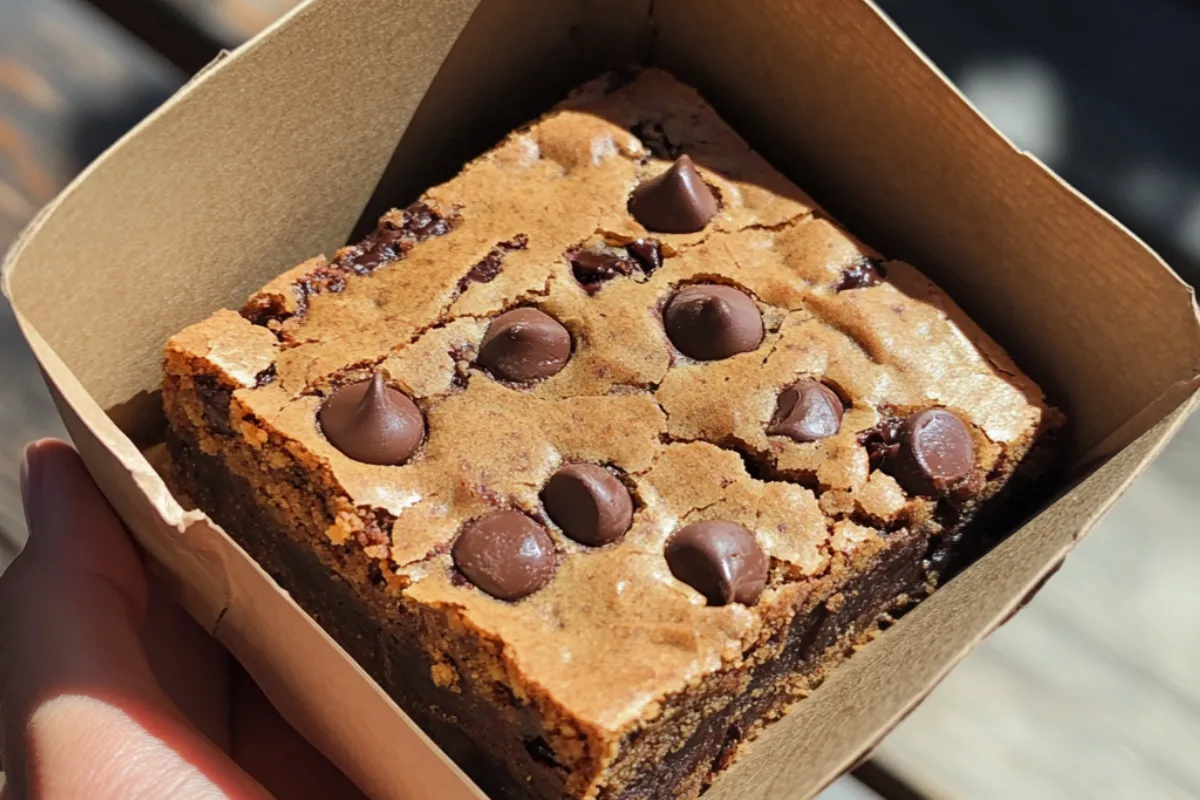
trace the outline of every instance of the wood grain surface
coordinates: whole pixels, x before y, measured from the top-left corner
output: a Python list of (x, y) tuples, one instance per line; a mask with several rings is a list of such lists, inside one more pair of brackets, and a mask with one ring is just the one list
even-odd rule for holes
[[(0, 0), (0, 251), (6, 250), (19, 231), (76, 173), (179, 86), (184, 76), (168, 66), (164, 60), (92, 9), (73, 0)], [(0, 300), (0, 562), (6, 563), (23, 535), (24, 525), (18, 498), (18, 458), (23, 443), (37, 436), (60, 435), (62, 429), (36, 367), (15, 326), (7, 301)]]

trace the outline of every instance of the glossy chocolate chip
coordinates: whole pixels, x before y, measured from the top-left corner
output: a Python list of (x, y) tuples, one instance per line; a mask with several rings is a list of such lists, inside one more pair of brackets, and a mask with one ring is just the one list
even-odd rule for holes
[(975, 455), (972, 437), (967, 425), (956, 415), (944, 409), (934, 408), (913, 414), (903, 421), (896, 435), (897, 449), (884, 466), (909, 493), (918, 495), (935, 496), (943, 495), (959, 487), (970, 479), (975, 466)]
[(762, 341), (764, 330), (761, 313), (753, 301), (744, 293), (732, 287), (713, 284), (697, 284), (683, 287), (669, 301), (663, 313), (665, 327), (670, 340), (681, 353), (699, 360), (720, 360), (739, 353), (755, 350)]
[(637, 264), (630, 258), (612, 251), (599, 251), (580, 249), (568, 253), (568, 259), (577, 281), (585, 287), (594, 287), (615, 277), (631, 275)]
[(890, 417), (881, 422), (872, 428), (860, 433), (858, 439), (859, 443), (863, 445), (867, 452), (870, 470), (880, 469), (883, 464), (894, 458), (899, 451), (898, 439), (901, 421)]
[(492, 320), (480, 345), (478, 362), (498, 379), (520, 383), (526, 383), (546, 378), (558, 373), (566, 364), (571, 354), (571, 340), (569, 332), (562, 324), (538, 309), (523, 307), (511, 310)]
[(718, 210), (718, 202), (712, 191), (706, 184), (690, 158), (684, 154), (678, 158), (670, 168), (660, 175), (644, 182), (633, 191), (629, 205), (630, 212), (647, 230), (671, 233), (686, 233), (701, 231)]
[(379, 465), (398, 465), (404, 463), (416, 452), (424, 436), (424, 420), (420, 410), (411, 399), (401, 392), (386, 385), (382, 373), (376, 373), (373, 378), (346, 386), (338, 390), (323, 403), (318, 413), (318, 421), (322, 431), (331, 444), (348, 457), (360, 462)]
[(626, 246), (627, 251), (637, 260), (645, 272), (649, 274), (663, 265), (662, 247), (660, 243), (652, 239), (637, 239)]
[(508, 601), (518, 600), (535, 592), (547, 585), (554, 575), (556, 565), (553, 541), (545, 529), (519, 511), (503, 511), (486, 515), (467, 524), (452, 547), (452, 557), (457, 568), (470, 582), (493, 597)]
[(886, 276), (886, 269), (882, 262), (866, 259), (861, 259), (853, 264), (844, 271), (838, 287), (838, 291), (870, 287), (881, 283)]
[(798, 442), (813, 442), (833, 435), (838, 432), (844, 412), (843, 404), (837, 394), (827, 386), (815, 380), (802, 380), (785, 389), (780, 395), (776, 411), (767, 429), (768, 435), (784, 435)]
[(542, 492), (542, 498), (548, 515), (571, 539), (590, 546), (600, 546), (620, 539), (630, 527), (633, 513), (633, 504), (629, 492), (619, 480), (603, 467), (589, 464), (574, 464), (562, 468), (551, 477)]
[(689, 525), (676, 532), (668, 541), (665, 552), (667, 563), (673, 575), (705, 596), (709, 605), (718, 606), (735, 602), (750, 606), (755, 604), (765, 587), (768, 575), (769, 561), (751, 532), (736, 523), (725, 521), (708, 521)]

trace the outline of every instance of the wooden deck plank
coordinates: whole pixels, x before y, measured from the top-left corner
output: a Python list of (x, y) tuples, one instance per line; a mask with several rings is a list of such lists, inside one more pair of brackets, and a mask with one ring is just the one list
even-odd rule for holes
[[(18, 232), (48, 200), (108, 145), (167, 97), (182, 81), (184, 76), (91, 8), (71, 0), (0, 0), (0, 151), (0, 251), (6, 250)], [(22, 443), (37, 436), (62, 435), (62, 428), (35, 364), (17, 330), (6, 300), (0, 300), (0, 445), (0, 530), (8, 533), (0, 541), (0, 565), (6, 564), (23, 536), (24, 524), (19, 502), (18, 461)]]

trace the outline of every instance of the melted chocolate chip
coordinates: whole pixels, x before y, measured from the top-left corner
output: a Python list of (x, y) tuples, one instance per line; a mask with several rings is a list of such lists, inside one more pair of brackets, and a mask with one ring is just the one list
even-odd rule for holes
[(925, 410), (909, 416), (899, 428), (896, 439), (899, 446), (894, 456), (888, 459), (884, 466), (910, 494), (929, 496), (941, 496), (965, 484), (972, 476), (975, 465), (975, 454), (973, 440), (966, 424), (956, 415), (944, 409), (936, 408)]
[(419, 242), (434, 236), (440, 236), (450, 232), (458, 221), (455, 216), (448, 217), (440, 214), (422, 202), (418, 201), (407, 207), (403, 214), (400, 229)]
[(361, 275), (369, 274), (384, 264), (398, 258), (403, 251), (397, 248), (397, 242), (379, 238), (373, 238), (362, 245), (361, 250), (345, 262), (346, 266)]
[(258, 372), (255, 377), (255, 386), (260, 387), (268, 385), (274, 382), (277, 377), (277, 365), (273, 363), (266, 368)]
[(404, 210), (398, 223), (388, 219), (383, 220), (377, 229), (356, 246), (346, 249), (335, 262), (336, 267), (362, 275), (369, 274), (384, 264), (403, 257), (417, 244), (435, 236), (440, 236), (450, 232), (457, 222), (457, 217), (443, 216), (422, 202), (416, 202)]
[(751, 532), (736, 523), (725, 521), (708, 521), (689, 525), (676, 532), (668, 541), (665, 552), (666, 559), (673, 575), (705, 596), (709, 605), (720, 606), (735, 602), (750, 606), (755, 604), (765, 587), (768, 575), (769, 561)]
[(603, 282), (619, 276), (629, 276), (639, 271), (647, 276), (662, 265), (661, 243), (651, 239), (638, 239), (624, 247), (601, 245), (578, 246), (567, 251), (566, 256), (576, 279), (590, 294), (594, 294)]
[(357, 244), (343, 248), (331, 263), (315, 268), (296, 281), (292, 287), (296, 302), (294, 311), (289, 311), (272, 295), (253, 297), (241, 310), (242, 315), (255, 324), (266, 326), (273, 322), (281, 322), (293, 316), (303, 317), (306, 313), (310, 298), (321, 293), (338, 293), (345, 289), (347, 275), (367, 275), (388, 262), (404, 258), (415, 245), (429, 238), (447, 234), (458, 224), (458, 215), (443, 216), (420, 202), (411, 205), (401, 213), (399, 222), (393, 220), (390, 215), (382, 220), (376, 229)]
[(424, 436), (424, 418), (415, 403), (403, 393), (386, 385), (382, 373), (377, 373), (370, 379), (346, 386), (338, 390), (323, 403), (318, 413), (318, 421), (322, 431), (331, 444), (348, 457), (360, 462), (379, 465), (401, 465), (416, 452)]
[(646, 273), (650, 274), (662, 266), (663, 260), (661, 244), (657, 240), (640, 238), (627, 245), (627, 250), (639, 263)]
[(832, 436), (838, 432), (844, 412), (843, 404), (837, 394), (827, 386), (815, 380), (802, 380), (785, 389), (780, 395), (776, 411), (767, 429), (768, 435), (784, 435), (798, 442), (811, 442)]
[(193, 378), (197, 393), (203, 404), (203, 411), (205, 418), (214, 432), (224, 436), (231, 436), (234, 432), (230, 419), (230, 411), (232, 395), (231, 389), (220, 383), (213, 377), (209, 375), (197, 375)]
[(681, 353), (699, 360), (717, 360), (756, 349), (763, 339), (764, 331), (761, 313), (752, 299), (736, 288), (715, 284), (697, 284), (683, 287), (671, 298), (663, 312), (665, 328), (671, 341)]
[(528, 243), (528, 237), (524, 234), (519, 234), (510, 241), (501, 242), (489, 251), (487, 255), (472, 267), (464, 277), (459, 281), (458, 288), (460, 292), (466, 289), (471, 282), (486, 283), (495, 279), (503, 269), (503, 261), (510, 253), (525, 249)]
[(571, 539), (590, 546), (599, 546), (618, 540), (626, 533), (632, 523), (633, 505), (629, 492), (619, 480), (604, 468), (589, 464), (574, 464), (562, 468), (548, 481), (542, 493), (543, 502), (550, 517)]
[(870, 470), (879, 469), (887, 460), (894, 457), (899, 450), (897, 439), (901, 421), (897, 419), (888, 419), (859, 434), (858, 440), (867, 450)]
[(861, 259), (846, 269), (843, 273), (842, 279), (838, 287), (838, 291), (870, 287), (879, 284), (886, 276), (886, 269), (881, 261), (866, 259)]
[(562, 324), (538, 309), (524, 307), (511, 310), (492, 320), (481, 343), (478, 362), (499, 379), (519, 383), (526, 383), (543, 379), (554, 375), (566, 365), (571, 353), (571, 339), (569, 333)]
[(452, 548), (452, 557), (457, 568), (470, 582), (488, 594), (501, 600), (512, 601), (528, 596), (547, 585), (554, 575), (556, 565), (553, 541), (545, 529), (521, 512), (509, 510), (490, 514), (466, 524)]
[(629, 212), (648, 230), (672, 233), (687, 233), (701, 231), (718, 211), (718, 202), (689, 157), (685, 155), (679, 157), (671, 167), (660, 175), (644, 182), (633, 191), (629, 204)]
[(568, 259), (571, 264), (573, 273), (577, 281), (585, 287), (596, 287), (600, 284), (619, 275), (624, 276), (630, 275), (637, 266), (633, 260), (612, 250), (602, 250), (574, 249), (568, 252)]

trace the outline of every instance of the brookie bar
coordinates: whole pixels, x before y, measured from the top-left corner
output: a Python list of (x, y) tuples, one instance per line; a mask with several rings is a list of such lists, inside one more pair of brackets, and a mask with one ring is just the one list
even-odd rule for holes
[(758, 730), (812, 690), (834, 666), (937, 584), (948, 559), (977, 540), (969, 521), (1018, 471), (1035, 471), (1041, 457), (1026, 458), (1062, 421), (1034, 383), (931, 282), (907, 264), (886, 260), (851, 237), (744, 143), (694, 91), (655, 69), (625, 79), (603, 78), (581, 88), (549, 115), (512, 135), (406, 210), (389, 212), (366, 240), (288, 271), (251, 297), (240, 313), (224, 310), (174, 336), (167, 345), (163, 394), (180, 488), (225, 527), (482, 786), (499, 798), (694, 798)]

